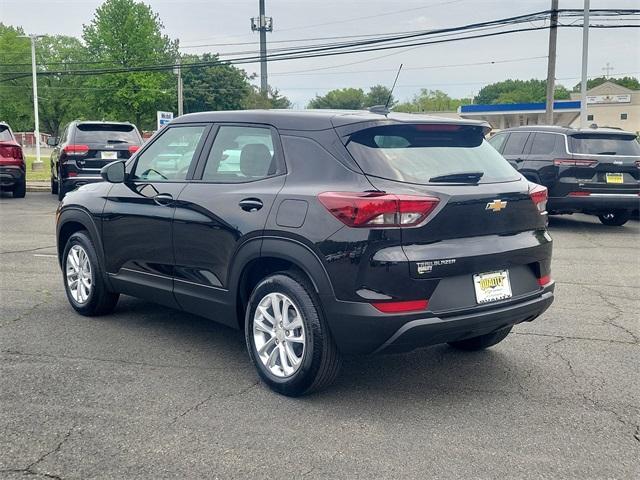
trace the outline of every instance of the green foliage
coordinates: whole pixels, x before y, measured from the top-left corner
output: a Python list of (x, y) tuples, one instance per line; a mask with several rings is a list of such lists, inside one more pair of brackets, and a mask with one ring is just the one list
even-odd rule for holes
[(287, 97), (280, 94), (278, 90), (269, 86), (268, 91), (266, 96), (261, 93), (258, 87), (252, 85), (248, 94), (244, 99), (242, 103), (242, 108), (249, 109), (286, 109), (291, 108), (291, 102)]
[[(30, 41), (26, 38), (19, 38), (25, 33), (22, 29), (4, 25), (0, 22), (0, 121), (8, 121), (15, 131), (33, 131), (33, 103), (31, 76), (31, 64)], [(16, 78), (19, 71), (24, 73), (23, 78)]]
[[(98, 68), (114, 68), (131, 67), (148, 64), (173, 64), (177, 56), (177, 44), (162, 33), (163, 26), (157, 14), (146, 4), (132, 0), (107, 0), (97, 10), (90, 24), (84, 26), (83, 37), (90, 60), (98, 63)], [(156, 110), (173, 110), (175, 103), (175, 77), (171, 71), (146, 71), (91, 76), (87, 83), (93, 88), (94, 116), (114, 120), (133, 120), (140, 129), (154, 129)]]
[(436, 90), (422, 89), (411, 101), (398, 104), (394, 109), (395, 111), (412, 113), (419, 112), (453, 111), (463, 104), (471, 103), (471, 99), (453, 99), (447, 94), (440, 90)]
[(379, 105), (386, 105), (389, 98), (391, 94), (391, 96), (389, 103), (389, 108), (393, 107), (396, 102), (389, 88), (385, 86), (381, 85), (376, 85), (371, 87), (365, 98), (365, 107), (369, 107)]
[[(390, 95), (390, 89), (382, 85), (375, 85), (365, 94), (363, 90), (358, 88), (345, 88), (332, 90), (323, 96), (317, 96), (309, 102), (307, 108), (314, 109), (343, 109), (358, 110), (377, 105), (385, 105)], [(389, 105), (391, 107), (396, 103), (392, 96)]]
[[(588, 90), (600, 85), (608, 81), (622, 86), (632, 90), (640, 90), (640, 81), (635, 77), (627, 76), (619, 78), (608, 78), (603, 76), (595, 78), (587, 80), (587, 88)], [(581, 82), (574, 86), (573, 91), (575, 92), (579, 92), (581, 88)]]
[[(519, 103), (540, 102), (546, 102), (546, 80), (539, 80), (535, 79), (527, 80), (510, 80), (494, 83), (483, 87), (475, 98), (475, 103), (484, 104)], [(570, 98), (569, 91), (561, 85), (557, 85), (553, 96), (557, 100)]]

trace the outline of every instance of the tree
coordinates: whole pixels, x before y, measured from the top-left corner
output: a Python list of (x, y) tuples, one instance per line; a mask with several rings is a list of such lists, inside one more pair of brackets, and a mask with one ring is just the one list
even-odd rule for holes
[(195, 55), (186, 55), (181, 58), (184, 89), (184, 107), (185, 113), (216, 110), (235, 110), (243, 108), (243, 102), (250, 93), (251, 89), (246, 72), (228, 64), (221, 64), (213, 66), (188, 68), (189, 63), (208, 62), (214, 63), (218, 61), (217, 55), (207, 53), (201, 56)]
[[(125, 68), (153, 64), (160, 65), (173, 64), (177, 57), (177, 43), (172, 41), (162, 33), (163, 26), (157, 14), (146, 4), (132, 0), (106, 0), (96, 11), (91, 23), (83, 27), (83, 37), (91, 60), (99, 63), (98, 68)], [(93, 101), (95, 108), (94, 116), (117, 120), (133, 120), (140, 129), (152, 129), (155, 124), (156, 110), (174, 110), (176, 83), (174, 74), (170, 71), (140, 71), (112, 74), (103, 74), (90, 77), (89, 83), (94, 89)]]
[(329, 91), (325, 96), (317, 96), (310, 101), (307, 108), (314, 109), (364, 109), (366, 97), (363, 90), (358, 88), (343, 88)]
[[(475, 103), (482, 104), (523, 103), (534, 103), (545, 102), (546, 98), (546, 80), (539, 80), (535, 79), (527, 80), (513, 80), (509, 79), (504, 81), (491, 84), (483, 87), (475, 98)], [(569, 91), (561, 85), (556, 85), (554, 96), (555, 100), (562, 99), (570, 99)]]
[(31, 56), (29, 39), (19, 37), (25, 33), (22, 29), (4, 25), (0, 22), (0, 120), (8, 121), (13, 129), (17, 131), (34, 131), (32, 86), (31, 77)]
[(377, 105), (386, 105), (388, 100), (389, 101), (388, 105), (390, 109), (396, 102), (391, 94), (391, 90), (387, 87), (382, 85), (376, 85), (371, 87), (365, 98), (365, 106), (369, 107)]
[(440, 90), (436, 90), (422, 89), (419, 94), (415, 95), (413, 99), (409, 102), (399, 104), (393, 109), (396, 111), (413, 113), (415, 112), (455, 111), (461, 104), (471, 103), (471, 99), (453, 99), (447, 94)]
[[(622, 86), (628, 88), (632, 90), (640, 90), (640, 82), (637, 78), (633, 77), (627, 76), (620, 78), (608, 78), (603, 76), (595, 78), (587, 80), (587, 88), (588, 90), (600, 85), (608, 81)], [(581, 82), (574, 86), (573, 91), (575, 92), (579, 92), (581, 88)]]
[(257, 87), (252, 85), (248, 94), (243, 101), (242, 108), (251, 109), (287, 109), (292, 107), (290, 100), (285, 96), (281, 95), (277, 89), (274, 89), (269, 85), (267, 95), (263, 95)]

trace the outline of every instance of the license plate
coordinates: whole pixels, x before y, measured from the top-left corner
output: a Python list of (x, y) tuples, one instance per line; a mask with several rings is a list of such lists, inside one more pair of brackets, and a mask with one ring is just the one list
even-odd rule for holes
[(473, 276), (474, 285), (477, 303), (480, 304), (507, 299), (512, 297), (512, 293), (510, 283), (508, 270), (497, 271), (477, 274)]
[(606, 173), (606, 183), (616, 184), (620, 184), (624, 183), (623, 177), (623, 173)]
[(101, 154), (101, 159), (106, 160), (116, 160), (118, 157), (118, 152), (116, 151), (102, 151)]

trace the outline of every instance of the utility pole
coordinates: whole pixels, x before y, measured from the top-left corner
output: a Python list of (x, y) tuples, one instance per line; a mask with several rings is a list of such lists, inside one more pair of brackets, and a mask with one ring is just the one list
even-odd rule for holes
[(183, 115), (183, 81), (181, 73), (181, 61), (179, 56), (177, 60), (177, 65), (174, 69), (174, 72), (177, 76), (177, 91), (178, 113), (178, 117)]
[(262, 95), (266, 96), (268, 92), (267, 58), (266, 33), (273, 31), (273, 18), (265, 16), (265, 0), (259, 0), (259, 18), (251, 18), (252, 31), (259, 31), (260, 37), (260, 61), (261, 69), (260, 80), (261, 78), (260, 88)]
[(41, 161), (40, 142), (39, 115), (38, 99), (37, 76), (35, 50), (35, 41), (43, 36), (31, 34), (33, 35), (22, 35), (21, 38), (29, 38), (31, 42), (32, 72), (33, 93), (34, 111), (34, 120), (35, 128), (34, 132), (36, 151), (36, 161), (32, 163), (32, 170), (39, 170), (43, 169), (43, 162)]
[(551, 5), (551, 11), (549, 37), (548, 66), (546, 89), (546, 108), (545, 123), (549, 125), (553, 125), (553, 118), (554, 114), (553, 110), (555, 85), (556, 55), (558, 15), (558, 0), (552, 0)]
[(602, 68), (602, 69), (605, 73), (604, 77), (607, 78), (609, 78), (611, 74), (611, 73), (614, 69), (609, 62), (607, 62), (605, 67)]
[(582, 61), (581, 84), (580, 111), (580, 128), (587, 128), (587, 78), (588, 56), (589, 24), (589, 16), (590, 0), (584, 0), (583, 29), (583, 42)]

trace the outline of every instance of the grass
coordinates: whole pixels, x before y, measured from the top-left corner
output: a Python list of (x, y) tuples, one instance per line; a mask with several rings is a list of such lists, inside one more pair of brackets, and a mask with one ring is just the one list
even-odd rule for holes
[(35, 156), (31, 156), (27, 155), (25, 161), (26, 159), (26, 171), (27, 181), (50, 181), (49, 158), (41, 156), (41, 160), (43, 163), (43, 170), (33, 171), (31, 167), (36, 158)]

